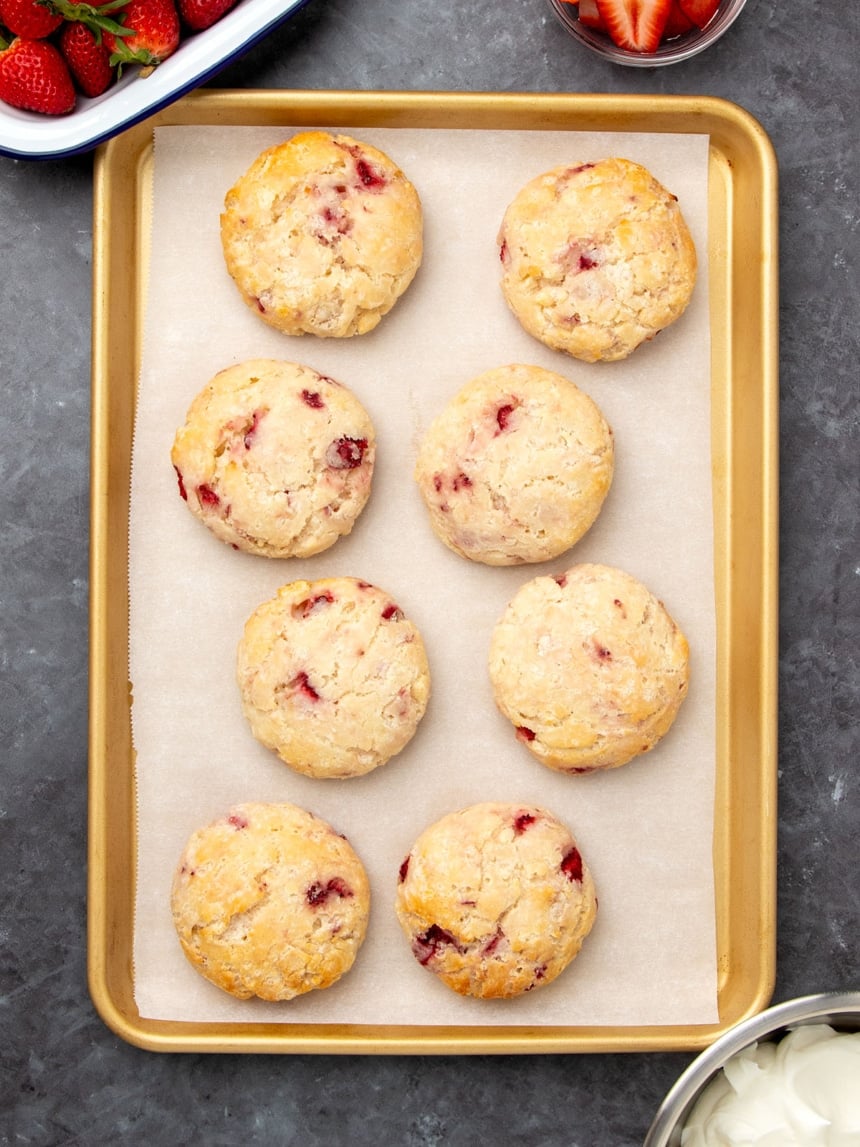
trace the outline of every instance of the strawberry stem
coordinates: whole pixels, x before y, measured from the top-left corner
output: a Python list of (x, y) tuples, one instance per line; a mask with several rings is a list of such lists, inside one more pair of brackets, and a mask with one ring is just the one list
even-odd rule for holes
[(142, 67), (151, 69), (157, 66), (161, 61), (161, 57), (154, 55), (147, 48), (131, 49), (121, 41), (117, 41), (109, 59), (110, 65), (118, 68), (118, 79), (123, 66), (130, 64), (138, 64)]
[(68, 21), (82, 23), (92, 31), (98, 43), (101, 43), (101, 34), (104, 30), (115, 36), (129, 36), (134, 34), (134, 30), (111, 17), (109, 13), (125, 7), (127, 0), (112, 0), (98, 7), (83, 2), (77, 3), (72, 0), (36, 0), (36, 3)]

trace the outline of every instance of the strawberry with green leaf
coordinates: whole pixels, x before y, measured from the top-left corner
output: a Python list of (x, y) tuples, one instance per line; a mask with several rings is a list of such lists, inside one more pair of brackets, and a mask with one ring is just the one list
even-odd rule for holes
[(90, 29), (99, 44), (107, 33), (113, 37), (129, 37), (134, 31), (125, 25), (125, 10), (129, 0), (93, 0), (89, 3), (84, 0), (35, 0), (35, 2), (61, 17), (67, 23), (80, 23)]
[(112, 84), (116, 76), (116, 70), (110, 63), (110, 52), (99, 34), (82, 22), (66, 21), (59, 36), (60, 50), (79, 89), (88, 97), (96, 97), (104, 93)]
[(120, 68), (131, 63), (142, 65), (145, 69), (154, 67), (173, 54), (180, 42), (180, 22), (174, 0), (128, 0), (117, 14), (121, 19), (124, 34), (120, 36), (106, 29), (103, 35), (104, 41), (110, 52), (111, 64)]
[(60, 52), (53, 44), (44, 39), (34, 40), (17, 37), (10, 42), (0, 36), (0, 100), (14, 107), (50, 115), (64, 115), (74, 110), (76, 103), (76, 93), (70, 73)]

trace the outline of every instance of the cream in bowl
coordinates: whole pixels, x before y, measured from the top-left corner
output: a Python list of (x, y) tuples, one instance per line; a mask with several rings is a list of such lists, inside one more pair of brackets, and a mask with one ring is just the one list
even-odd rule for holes
[(736, 1054), (704, 1090), (684, 1124), (681, 1139), (683, 1147), (722, 1147), (726, 1144), (754, 1143), (824, 1147), (837, 1144), (860, 1143), (860, 1032), (838, 1032), (828, 1024), (797, 1026), (777, 1041), (762, 1041)]
[(735, 1026), (689, 1066), (667, 1095), (645, 1140), (644, 1147), (802, 1147), (846, 1147), (860, 1143), (860, 992), (818, 994), (778, 1005)]

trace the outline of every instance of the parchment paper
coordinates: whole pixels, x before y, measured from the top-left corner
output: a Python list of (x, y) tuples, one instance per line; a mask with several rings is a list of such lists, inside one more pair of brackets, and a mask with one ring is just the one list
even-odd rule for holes
[[(535, 132), (344, 129), (390, 153), (419, 189), (426, 213), (425, 261), (409, 291), (371, 335), (345, 340), (283, 337), (245, 308), (223, 266), (218, 220), (225, 192), (261, 150), (295, 129), (159, 127), (155, 141), (153, 212), (143, 355), (134, 449), (130, 534), (132, 711), (139, 805), (138, 872), (134, 959), (135, 997), (143, 1017), (181, 1020), (447, 1024), (600, 1025), (713, 1023), (717, 1016), (712, 828), (715, 751), (715, 652), (710, 449), (706, 137)], [(494, 708), (485, 664), (490, 632), (508, 600), (524, 580), (582, 561), (613, 563), (640, 578), (664, 601), (692, 644), (692, 684), (675, 726), (656, 750), (615, 771), (578, 778), (553, 773), (532, 759)], [(182, 504), (169, 458), (173, 436), (195, 394), (218, 369), (257, 355), (304, 362), (352, 387), (373, 418), (378, 436), (378, 461), (370, 503), (350, 536), (311, 560), (272, 561), (241, 554), (215, 540)], [(621, 364), (585, 365), (543, 347), (520, 329), (501, 297), (495, 237), (504, 209), (526, 179), (559, 164), (597, 159), (614, 153), (642, 162), (678, 196), (698, 248), (701, 269), (692, 303), (682, 319)], [(172, 871), (190, 832), (247, 800), (288, 800), (314, 811), (347, 835), (368, 869), (373, 899), (369, 934), (352, 971), (332, 988), (280, 1004), (234, 1000), (202, 979), (182, 957), (168, 909)], [(434, 538), (411, 475), (418, 441), (429, 422), (455, 392), (478, 372), (508, 362), (535, 362), (570, 377), (596, 400), (616, 432), (615, 482), (597, 524), (571, 552), (546, 565), (493, 570), (457, 557)], [(432, 702), (416, 737), (401, 755), (362, 779), (320, 781), (298, 776), (254, 741), (241, 715), (234, 677), (235, 648), (246, 616), (286, 581), (337, 574), (357, 575), (386, 588), (422, 630), (432, 670)], [(485, 800), (534, 801), (569, 823), (596, 878), (600, 907), (597, 923), (577, 960), (552, 985), (512, 1001), (462, 1000), (417, 964), (396, 922), (392, 905), (399, 864), (422, 828), (450, 810)]]

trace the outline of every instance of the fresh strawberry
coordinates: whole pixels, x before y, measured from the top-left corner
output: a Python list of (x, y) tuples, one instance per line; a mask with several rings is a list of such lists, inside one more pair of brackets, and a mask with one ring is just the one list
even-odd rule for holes
[(180, 35), (179, 17), (173, 0), (129, 0), (122, 10), (122, 22), (125, 28), (132, 30), (130, 35), (119, 37), (106, 30), (103, 38), (111, 54), (111, 64), (121, 68), (124, 64), (135, 63), (148, 67), (154, 67), (172, 54), (179, 45)]
[(100, 36), (84, 24), (79, 22), (67, 22), (61, 32), (59, 42), (60, 49), (78, 86), (86, 96), (97, 97), (109, 88), (115, 77), (115, 70), (110, 63), (110, 53)]
[(597, 5), (597, 0), (580, 0), (578, 18), (581, 23), (590, 28), (601, 31), (606, 32), (606, 28), (600, 16)]
[(0, 0), (0, 21), (13, 35), (28, 39), (41, 39), (47, 37), (59, 27), (63, 17), (47, 6), (34, 0)]
[(63, 115), (72, 111), (76, 103), (76, 94), (71, 76), (63, 58), (57, 48), (47, 41), (16, 38), (10, 43), (0, 38), (0, 99), (11, 106), (50, 115)]
[(597, 7), (604, 25), (613, 42), (619, 47), (642, 53), (653, 53), (659, 46), (669, 12), (671, 0), (597, 0)]
[[(176, 0), (180, 18), (190, 31), (200, 31), (209, 27), (217, 21), (236, 4), (238, 0)], [(568, 2), (578, 2), (578, 0), (568, 0)]]
[(678, 0), (672, 0), (668, 18), (663, 33), (663, 39), (668, 40), (686, 34), (696, 26), (683, 11)]
[(711, 20), (719, 7), (721, 0), (678, 0), (683, 13), (698, 27), (703, 28)]

